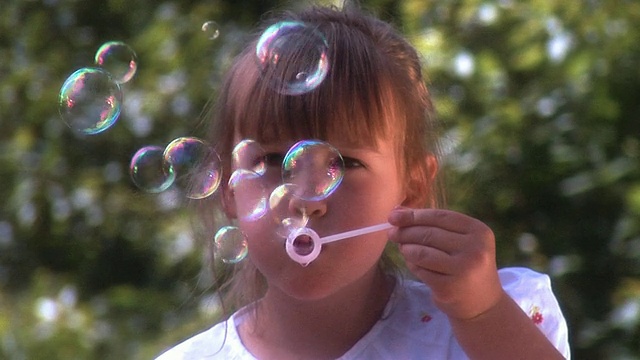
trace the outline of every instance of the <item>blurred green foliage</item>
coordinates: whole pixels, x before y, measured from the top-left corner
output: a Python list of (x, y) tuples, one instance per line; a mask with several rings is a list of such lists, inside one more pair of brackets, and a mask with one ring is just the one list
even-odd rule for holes
[[(243, 39), (265, 12), (288, 5), (281, 1), (148, 1), (6, 0), (0, 7), (0, 308), (0, 359), (90, 359), (151, 358), (173, 343), (214, 323), (219, 312), (207, 268), (206, 246), (193, 237), (183, 204), (170, 192), (155, 195), (139, 192), (128, 178), (128, 163), (134, 152), (143, 145), (163, 145), (180, 135), (202, 136), (201, 114)], [(640, 1), (466, 0), (452, 1), (372, 0), (364, 4), (402, 29), (423, 55), (430, 86), (445, 131), (447, 180), (450, 206), (486, 221), (497, 234), (500, 265), (524, 265), (550, 274), (568, 320), (575, 359), (640, 359), (640, 46)], [(91, 138), (75, 136), (58, 116), (57, 95), (66, 77), (80, 67), (92, 66), (94, 53), (103, 42), (122, 40), (135, 50), (139, 60), (137, 76), (124, 86), (123, 112), (115, 127)], [(220, 38), (210, 41), (200, 26), (211, 19), (220, 25)]]

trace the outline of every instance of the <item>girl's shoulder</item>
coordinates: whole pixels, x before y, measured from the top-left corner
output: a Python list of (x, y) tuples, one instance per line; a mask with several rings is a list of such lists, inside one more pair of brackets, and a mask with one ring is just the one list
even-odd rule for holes
[(255, 359), (245, 349), (236, 330), (236, 320), (242, 315), (240, 311), (231, 316), (228, 320), (221, 322), (206, 330), (187, 339), (163, 352), (156, 360), (217, 359)]

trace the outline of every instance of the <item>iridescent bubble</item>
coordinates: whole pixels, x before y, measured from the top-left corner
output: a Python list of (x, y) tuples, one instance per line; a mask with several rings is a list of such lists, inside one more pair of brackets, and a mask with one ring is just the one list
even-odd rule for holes
[(138, 150), (131, 159), (130, 166), (130, 175), (132, 180), (137, 187), (147, 192), (154, 193), (158, 193), (164, 191), (172, 185), (175, 179), (175, 173), (166, 171), (164, 164), (164, 148), (157, 146), (145, 146)]
[(252, 221), (263, 217), (268, 212), (268, 203), (269, 193), (265, 185), (265, 181), (261, 175), (252, 171), (244, 169), (236, 169), (232, 174), (228, 183), (230, 188), (234, 193), (237, 215), (239, 219)]
[(117, 41), (111, 41), (103, 44), (97, 51), (95, 55), (95, 64), (109, 72), (118, 84), (126, 83), (135, 75), (137, 68), (137, 56), (133, 50), (125, 43)]
[(299, 95), (313, 90), (323, 82), (329, 70), (328, 43), (323, 34), (316, 29), (301, 22), (295, 21), (283, 21), (275, 24), (266, 29), (259, 39), (256, 48), (256, 53), (263, 77), (274, 90), (289, 95)]
[(209, 196), (215, 192), (219, 186), (221, 181), (222, 171), (220, 159), (217, 153), (204, 141), (194, 137), (179, 137), (168, 144), (164, 151), (163, 155), (165, 163), (165, 171), (168, 173), (174, 173), (175, 177), (174, 184), (184, 191), (187, 197), (193, 199), (201, 199)]
[(277, 226), (276, 233), (280, 236), (286, 238), (293, 229), (306, 226), (309, 219), (308, 215), (303, 211), (297, 216), (293, 216), (290, 206), (291, 201), (295, 199), (296, 186), (292, 184), (284, 183), (274, 189), (271, 193), (269, 199), (269, 207), (271, 215)]
[(285, 183), (292, 184), (295, 188), (295, 196), (305, 200), (316, 201), (324, 199), (333, 193), (342, 181), (344, 174), (344, 161), (337, 149), (325, 142), (314, 140), (305, 140), (297, 143), (291, 147), (285, 156), (282, 165), (282, 176)]
[(224, 226), (214, 235), (215, 254), (225, 263), (234, 264), (243, 260), (248, 253), (248, 245), (246, 237), (237, 226)]
[(265, 157), (266, 153), (259, 143), (250, 139), (244, 139), (235, 146), (232, 152), (233, 169), (245, 169), (256, 173), (260, 175), (264, 174), (266, 170)]
[(99, 68), (80, 68), (67, 78), (60, 91), (59, 98), (59, 112), (64, 122), (73, 130), (81, 134), (92, 135), (102, 132), (114, 125), (120, 114), (122, 101), (122, 92), (118, 83), (114, 81), (109, 72)]
[(208, 21), (204, 23), (203, 24), (201, 30), (207, 34), (209, 40), (214, 40), (218, 38), (220, 34), (220, 29), (218, 24), (214, 21)]

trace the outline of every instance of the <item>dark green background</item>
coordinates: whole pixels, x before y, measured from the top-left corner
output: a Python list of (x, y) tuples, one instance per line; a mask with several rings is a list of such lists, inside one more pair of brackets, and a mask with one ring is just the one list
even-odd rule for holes
[[(171, 202), (170, 194), (154, 195), (139, 192), (128, 178), (128, 163), (135, 150), (147, 144), (163, 145), (181, 135), (202, 136), (201, 113), (242, 40), (264, 12), (287, 4), (275, 1), (187, 1), (161, 2), (146, 0), (76, 1), (67, 0), (25, 1), (6, 0), (0, 6), (0, 318), (0, 359), (149, 359), (173, 343), (214, 323), (219, 310), (206, 271), (205, 245), (189, 235), (190, 222), (181, 202)], [(448, 153), (445, 163), (450, 207), (470, 214), (488, 223), (497, 234), (500, 266), (524, 265), (550, 274), (570, 327), (571, 344), (576, 359), (640, 359), (640, 26), (640, 1), (570, 1), (532, 0), (474, 1), (374, 0), (364, 2), (381, 17), (396, 24), (420, 50), (445, 133)], [(80, 67), (92, 65), (94, 53), (103, 42), (123, 40), (136, 51), (139, 61), (138, 74), (124, 86), (124, 108), (118, 123), (106, 133), (84, 138), (75, 136), (58, 117), (57, 94), (66, 77)], [(210, 41), (200, 27), (208, 19), (220, 23), (220, 38)]]

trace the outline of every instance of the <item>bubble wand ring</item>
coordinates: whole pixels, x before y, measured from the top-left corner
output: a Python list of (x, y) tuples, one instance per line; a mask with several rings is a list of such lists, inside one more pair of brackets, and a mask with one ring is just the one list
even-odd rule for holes
[[(286, 251), (290, 258), (295, 261), (304, 266), (308, 265), (318, 257), (321, 251), (322, 245), (328, 243), (350, 238), (357, 236), (390, 229), (394, 226), (388, 223), (379, 224), (352, 230), (332, 235), (321, 237), (312, 229), (307, 227), (296, 228), (291, 231), (286, 239), (285, 246)], [(306, 244), (303, 252), (300, 244)], [(310, 242), (311, 251), (306, 251)]]

